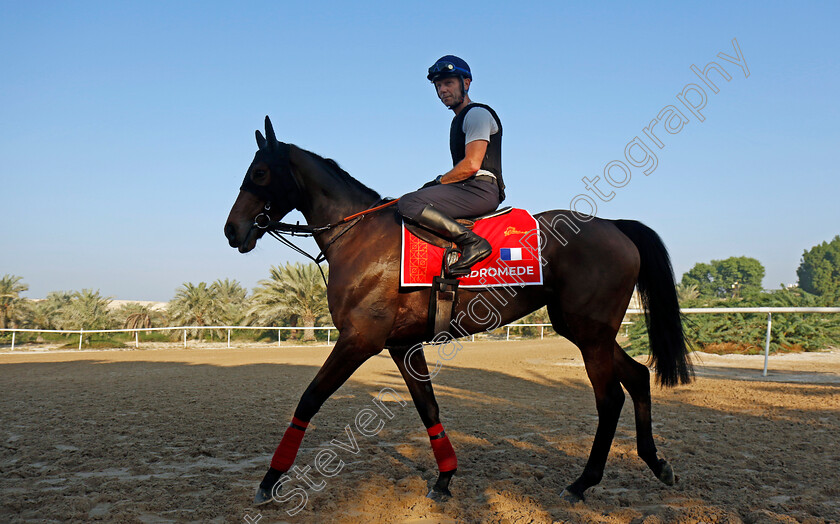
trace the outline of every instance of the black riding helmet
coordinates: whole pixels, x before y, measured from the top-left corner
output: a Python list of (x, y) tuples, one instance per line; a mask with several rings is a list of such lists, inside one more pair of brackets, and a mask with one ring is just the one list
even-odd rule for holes
[(468, 64), (462, 59), (453, 55), (445, 55), (436, 61), (428, 70), (427, 79), (433, 83), (437, 80), (452, 77), (457, 77), (460, 79), (462, 92), (462, 100), (468, 91), (465, 85), (464, 78), (468, 78), (472, 80), (472, 75)]
[(452, 55), (446, 55), (437, 60), (428, 70), (427, 79), (433, 82), (438, 79), (457, 76), (464, 78), (468, 78), (472, 79), (471, 71), (467, 63), (459, 57)]

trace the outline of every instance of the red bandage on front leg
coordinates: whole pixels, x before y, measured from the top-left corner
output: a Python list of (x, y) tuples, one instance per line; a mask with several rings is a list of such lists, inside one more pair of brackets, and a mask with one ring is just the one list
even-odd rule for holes
[(288, 471), (292, 465), (304, 436), (308, 423), (293, 417), (291, 424), (287, 429), (271, 460), (271, 468), (284, 472)]
[(441, 473), (452, 471), (457, 469), (457, 459), (453, 448), (448, 437), (443, 428), (442, 424), (437, 424), (427, 429), (430, 439), (430, 441), (439, 469)]

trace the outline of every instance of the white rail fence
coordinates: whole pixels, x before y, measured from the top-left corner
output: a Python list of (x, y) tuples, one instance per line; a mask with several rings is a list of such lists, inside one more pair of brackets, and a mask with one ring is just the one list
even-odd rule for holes
[[(734, 313), (767, 313), (767, 327), (765, 344), (764, 363), (762, 375), (767, 377), (770, 344), (771, 340), (772, 317), (772, 313), (840, 313), (840, 307), (744, 307), (740, 308), (682, 308), (680, 311), (685, 314), (711, 314)], [(645, 310), (639, 309), (628, 309), (626, 314), (643, 314)]]
[(183, 346), (187, 348), (187, 335), (189, 331), (214, 330), (227, 330), (227, 347), (231, 349), (231, 331), (236, 330), (245, 330), (278, 331), (278, 346), (282, 346), (281, 331), (304, 330), (327, 330), (327, 345), (331, 345), (331, 331), (338, 329), (333, 326), (300, 327), (254, 326), (172, 326), (170, 327), (148, 328), (139, 328), (133, 329), (129, 328), (102, 330), (60, 330), (38, 329), (24, 329), (20, 328), (10, 329), (0, 329), (0, 332), (12, 332), (11, 350), (15, 350), (15, 333), (56, 333), (68, 335), (79, 334), (79, 349), (81, 349), (85, 335), (108, 333), (135, 333), (135, 347), (139, 349), (139, 332), (161, 332), (166, 331), (183, 332)]
[[(135, 334), (135, 347), (139, 348), (139, 332), (168, 331), (183, 331), (183, 346), (187, 347), (187, 336), (189, 331), (210, 330), (227, 330), (227, 347), (231, 349), (231, 331), (236, 330), (256, 330), (269, 331), (278, 330), (278, 346), (282, 347), (281, 331), (302, 330), (327, 330), (327, 347), (331, 344), (331, 331), (338, 329), (333, 326), (306, 327), (242, 326), (178, 326), (174, 327), (126, 329), (96, 330), (57, 330), (35, 329), (3, 328), (0, 332), (12, 332), (11, 351), (15, 349), (16, 333), (42, 333), (79, 334), (79, 350), (83, 346), (84, 334), (109, 333), (122, 333), (127, 332)], [(795, 313), (840, 313), (840, 307), (745, 307), (741, 308), (682, 308), (680, 313), (689, 314), (711, 314), (740, 313), (767, 314), (767, 328), (765, 346), (763, 376), (767, 375), (772, 325), (772, 314)], [(544, 328), (552, 325), (547, 323), (513, 323), (501, 327), (506, 329), (506, 340), (510, 341), (510, 329), (520, 327), (540, 327), (540, 339), (544, 339)], [(644, 314), (644, 309), (628, 309), (626, 315), (633, 315)], [(621, 325), (628, 325), (634, 322), (624, 321)], [(471, 335), (472, 340), (475, 341), (475, 335)]]

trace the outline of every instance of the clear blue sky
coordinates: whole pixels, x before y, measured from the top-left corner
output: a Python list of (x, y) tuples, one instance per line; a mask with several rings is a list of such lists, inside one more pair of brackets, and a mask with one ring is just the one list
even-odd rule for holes
[[(599, 202), (598, 217), (639, 219), (659, 232), (671, 251), (678, 277), (698, 262), (743, 255), (757, 258), (766, 266), (765, 288), (793, 282), (802, 251), (840, 233), (838, 166), (840, 105), (839, 3), (671, 3), (459, 2), (454, 4), (311, 2), (24, 2), (0, 1), (0, 274), (22, 275), (33, 299), (52, 291), (91, 288), (118, 299), (169, 300), (182, 283), (234, 278), (250, 288), (267, 276), (270, 265), (303, 259), (267, 237), (253, 254), (241, 255), (227, 245), (221, 229), (256, 146), (252, 134), (270, 114), (280, 139), (336, 159), (352, 175), (384, 195), (400, 196), (449, 168), (448, 131), (451, 114), (436, 98), (424, 75), (428, 66), (442, 54), (458, 54), (469, 62), (475, 75), (471, 96), (496, 108), (504, 124), (504, 168), (509, 204), (535, 211), (568, 207), (572, 197), (586, 191), (581, 177), (602, 176), (606, 163), (624, 158), (624, 148), (690, 83), (701, 83), (689, 68), (717, 61), (732, 75), (728, 82), (710, 73), (721, 91), (708, 94), (704, 123), (691, 116), (680, 133), (664, 137), (656, 171), (645, 177), (638, 168), (610, 202)], [(721, 52), (735, 56), (731, 39), (736, 37), (751, 75), (716, 56)]]

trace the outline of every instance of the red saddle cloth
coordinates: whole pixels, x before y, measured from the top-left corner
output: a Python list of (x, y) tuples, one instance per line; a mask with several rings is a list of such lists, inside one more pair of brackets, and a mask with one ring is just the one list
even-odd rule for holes
[[(509, 212), (498, 216), (477, 221), (472, 231), (491, 242), (493, 253), (487, 258), (474, 265), (470, 274), (459, 278), (461, 288), (481, 288), (516, 285), (539, 285), (543, 284), (539, 239), (539, 224), (526, 210), (514, 208)], [(431, 286), (433, 278), (440, 275), (445, 250), (421, 240), (409, 231), (403, 223), (402, 230), (401, 271), (401, 286), (406, 287)]]

